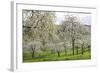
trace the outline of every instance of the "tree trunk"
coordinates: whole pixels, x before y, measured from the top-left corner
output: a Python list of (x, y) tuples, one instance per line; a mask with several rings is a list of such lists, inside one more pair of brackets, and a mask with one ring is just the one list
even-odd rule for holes
[(88, 51), (92, 50), (91, 49), (91, 46), (89, 44), (88, 46)]
[(65, 57), (67, 55), (67, 51), (65, 47)]
[(33, 48), (32, 51), (32, 58), (36, 57), (35, 56), (35, 48)]
[(82, 56), (84, 53), (84, 45), (83, 43), (81, 49), (82, 47)]
[(58, 56), (60, 56), (60, 51), (57, 51)]
[(78, 56), (78, 48), (76, 48), (77, 54)]
[(74, 46), (75, 42), (75, 39), (72, 39), (72, 50), (73, 50), (72, 54), (74, 55), (74, 51), (75, 45)]

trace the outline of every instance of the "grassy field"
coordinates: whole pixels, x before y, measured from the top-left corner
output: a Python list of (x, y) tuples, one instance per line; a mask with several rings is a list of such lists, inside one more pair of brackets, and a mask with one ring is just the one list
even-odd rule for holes
[(63, 61), (67, 60), (65, 61), (70, 60), (82, 60), (91, 59), (91, 52), (89, 51), (85, 51), (87, 52), (84, 52), (83, 56), (80, 52), (77, 56), (77, 54), (73, 55), (71, 54), (65, 55), (65, 53), (63, 52), (60, 53), (60, 56), (59, 56), (56, 54), (51, 54), (47, 52), (42, 53), (38, 55), (33, 58), (31, 57), (31, 53), (24, 53), (23, 56), (23, 62), (37, 62), (50, 61)]

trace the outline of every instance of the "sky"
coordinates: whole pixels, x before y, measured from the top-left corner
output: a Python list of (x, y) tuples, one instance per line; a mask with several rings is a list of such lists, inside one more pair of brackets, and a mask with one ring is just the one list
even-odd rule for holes
[(84, 24), (87, 25), (91, 25), (91, 14), (78, 13), (73, 13), (61, 12), (56, 12), (56, 24), (60, 24), (64, 19), (64, 16), (67, 15), (71, 15), (79, 17), (80, 21)]

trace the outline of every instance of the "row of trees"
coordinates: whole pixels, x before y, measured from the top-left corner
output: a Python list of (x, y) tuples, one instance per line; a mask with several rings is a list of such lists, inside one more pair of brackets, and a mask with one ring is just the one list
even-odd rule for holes
[(76, 54), (75, 53), (75, 49), (77, 50), (77, 54), (79, 53), (79, 49), (81, 49), (82, 55), (84, 52), (84, 48), (90, 48), (90, 38), (89, 40), (90, 34), (90, 26), (82, 25), (82, 24), (76, 16), (66, 15), (64, 21), (62, 21), (62, 23), (58, 25), (54, 22), (56, 22), (56, 19), (55, 12), (42, 11), (36, 10), (23, 10), (23, 49), (25, 53), (25, 49), (30, 50), (30, 53), (32, 53), (32, 58), (36, 57), (35, 56), (35, 53), (38, 53), (47, 51), (51, 51), (51, 53), (57, 53), (58, 56), (60, 56), (60, 52), (63, 51), (65, 52), (65, 55), (67, 55), (68, 49), (72, 48), (72, 55)]

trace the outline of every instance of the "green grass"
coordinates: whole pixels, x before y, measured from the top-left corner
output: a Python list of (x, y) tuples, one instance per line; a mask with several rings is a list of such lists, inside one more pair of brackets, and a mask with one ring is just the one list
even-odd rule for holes
[(65, 61), (70, 60), (82, 60), (91, 59), (91, 55), (90, 51), (85, 51), (87, 52), (84, 52), (83, 56), (80, 52), (77, 56), (77, 54), (73, 55), (71, 54), (65, 55), (65, 53), (63, 52), (60, 53), (60, 56), (57, 55), (57, 52), (56, 54), (52, 54), (48, 52), (41, 53), (38, 55), (37, 55), (33, 58), (31, 57), (31, 53), (24, 53), (23, 56), (23, 62), (37, 62), (50, 61), (62, 61), (67, 60)]

